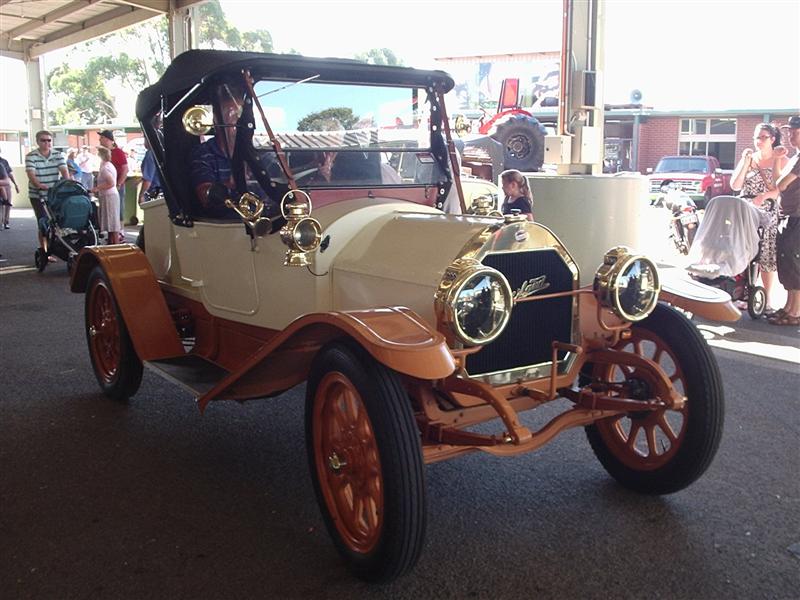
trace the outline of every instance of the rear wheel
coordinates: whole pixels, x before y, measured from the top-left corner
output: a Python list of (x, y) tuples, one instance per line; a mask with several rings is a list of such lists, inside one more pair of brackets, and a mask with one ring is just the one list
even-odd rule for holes
[(497, 127), (497, 131), (492, 137), (504, 147), (504, 165), (506, 169), (516, 169), (522, 171), (537, 171), (542, 167), (544, 156), (544, 129), (537, 119), (524, 115), (515, 115)]
[(407, 395), (395, 373), (378, 363), (360, 348), (341, 343), (334, 343), (321, 351), (315, 360), (307, 386), (306, 405), (306, 441), (310, 468), (317, 497), (326, 526), (338, 550), (357, 577), (374, 582), (390, 581), (410, 570), (416, 564), (423, 545), (426, 520), (426, 503), (423, 465), (418, 432)]
[(91, 273), (88, 281), (85, 304), (85, 319), (88, 348), (95, 375), (105, 395), (115, 400), (122, 401), (126, 400), (138, 390), (141, 382), (143, 366), (134, 349), (128, 331), (118, 307), (113, 291), (106, 274), (98, 265)]
[[(692, 323), (672, 307), (660, 304), (648, 318), (632, 327), (632, 337), (619, 345), (617, 349), (632, 352), (654, 361), (663, 369), (678, 392), (686, 396), (687, 400), (681, 409), (634, 412), (598, 421), (586, 428), (587, 437), (597, 457), (608, 472), (622, 485), (638, 492), (653, 494), (667, 494), (683, 489), (703, 474), (713, 459), (721, 438), (724, 416), (724, 396), (717, 363), (702, 335)], [(646, 374), (621, 365), (594, 365), (593, 377), (622, 384), (633, 397), (650, 398), (653, 387)]]
[(747, 309), (749, 314), (752, 319), (759, 319), (764, 313), (767, 304), (765, 287), (755, 286), (749, 290), (747, 301)]

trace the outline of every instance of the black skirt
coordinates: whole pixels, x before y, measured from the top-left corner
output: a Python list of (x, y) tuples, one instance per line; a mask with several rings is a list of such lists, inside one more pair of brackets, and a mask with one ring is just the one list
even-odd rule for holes
[(800, 217), (790, 217), (783, 231), (779, 232), (777, 239), (777, 267), (779, 282), (788, 290), (800, 290)]

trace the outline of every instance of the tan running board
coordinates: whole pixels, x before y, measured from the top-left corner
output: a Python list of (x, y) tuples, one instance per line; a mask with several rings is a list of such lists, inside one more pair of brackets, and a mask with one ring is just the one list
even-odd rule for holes
[(182, 356), (151, 361), (145, 361), (144, 365), (161, 376), (183, 387), (195, 395), (195, 399), (206, 393), (231, 372), (199, 356), (191, 354), (187, 354)]

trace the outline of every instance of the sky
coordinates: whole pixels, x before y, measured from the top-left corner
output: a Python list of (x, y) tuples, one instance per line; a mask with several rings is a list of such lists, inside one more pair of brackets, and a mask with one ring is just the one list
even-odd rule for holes
[[(605, 0), (605, 68), (602, 79), (605, 103), (627, 103), (634, 88), (643, 92), (643, 103), (658, 110), (800, 109), (800, 2), (795, 0)], [(266, 29), (272, 34), (276, 53), (294, 49), (308, 56), (335, 56), (349, 58), (373, 48), (390, 48), (408, 67), (441, 68), (433, 59), (444, 57), (561, 50), (562, 0), (430, 0), (423, 2), (416, 0), (341, 0), (329, 1), (295, 0), (219, 0), (229, 21), (241, 30)], [(15, 115), (24, 114), (24, 102), (19, 94), (0, 94), (0, 129)], [(15, 84), (4, 89), (25, 89), (24, 71), (17, 62), (0, 58), (0, 77)], [(65, 51), (46, 56), (48, 70), (59, 63)]]
[[(797, 108), (800, 104), (800, 2), (795, 0), (605, 0), (605, 102), (628, 103), (632, 89), (643, 91), (643, 102), (660, 110), (739, 108)], [(277, 52), (295, 49), (306, 55), (349, 57), (372, 48), (388, 47), (410, 67), (436, 67), (435, 57), (561, 50), (562, 0), (430, 0), (310, 1), (219, 0), (230, 22), (241, 29), (260, 28), (270, 31)], [(769, 96), (753, 80), (771, 81)]]

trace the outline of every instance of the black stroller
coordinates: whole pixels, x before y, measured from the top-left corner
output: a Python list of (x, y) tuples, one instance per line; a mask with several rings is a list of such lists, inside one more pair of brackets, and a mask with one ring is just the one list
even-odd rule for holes
[(731, 196), (719, 196), (712, 199), (708, 204), (689, 253), (690, 265), (686, 268), (692, 277), (701, 282), (721, 289), (729, 293), (733, 301), (745, 301), (750, 318), (756, 319), (763, 315), (766, 305), (766, 290), (757, 283), (761, 271), (758, 262), (764, 229), (773, 217), (771, 213), (756, 207), (743, 198)]
[(36, 267), (40, 273), (48, 266), (49, 256), (55, 256), (66, 262), (71, 273), (74, 259), (83, 247), (98, 244), (98, 236), (96, 222), (96, 208), (87, 191), (82, 185), (72, 180), (62, 179), (48, 189), (46, 200), (41, 203), (46, 216), (39, 219), (38, 226), (47, 240), (47, 253), (37, 248), (34, 258)]

